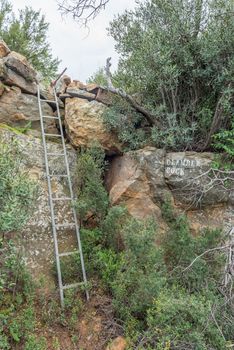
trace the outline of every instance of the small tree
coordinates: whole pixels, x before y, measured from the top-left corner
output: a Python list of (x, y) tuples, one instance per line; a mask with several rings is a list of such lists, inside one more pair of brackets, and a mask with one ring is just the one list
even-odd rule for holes
[(26, 7), (19, 11), (19, 15), (18, 17), (13, 13), (11, 5), (7, 0), (3, 0), (0, 6), (0, 37), (6, 42), (10, 49), (20, 53), (26, 57), (36, 70), (40, 72), (44, 78), (44, 79), (48, 81), (56, 75), (59, 62), (58, 58), (53, 58), (51, 51), (50, 45), (47, 40), (47, 35), (49, 24), (45, 20), (45, 16), (41, 15), (40, 11), (35, 11), (30, 7)]
[(137, 1), (137, 8), (116, 17), (111, 23), (109, 32), (116, 42), (116, 49), (120, 55), (118, 74), (118, 86), (122, 86), (128, 93), (141, 93), (142, 102), (160, 122), (160, 127), (154, 127), (152, 134), (154, 143), (159, 147), (166, 143), (165, 147), (180, 149), (196, 149), (201, 150), (209, 148), (212, 141), (212, 136), (219, 128), (230, 129), (230, 119), (234, 112), (233, 97), (233, 80), (234, 72), (233, 68), (234, 42), (234, 13), (232, 0), (174, 0), (170, 1), (160, 0)]

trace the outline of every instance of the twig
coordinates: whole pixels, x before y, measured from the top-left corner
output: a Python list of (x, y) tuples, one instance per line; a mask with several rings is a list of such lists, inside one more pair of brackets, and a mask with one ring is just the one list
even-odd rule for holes
[(181, 271), (184, 272), (191, 268), (196, 261), (203, 256), (208, 253), (213, 252), (211, 251), (222, 250), (230, 247), (230, 245), (226, 245), (226, 246), (217, 247), (209, 249), (204, 252), (198, 256), (191, 262), (189, 266), (188, 266), (184, 269)]

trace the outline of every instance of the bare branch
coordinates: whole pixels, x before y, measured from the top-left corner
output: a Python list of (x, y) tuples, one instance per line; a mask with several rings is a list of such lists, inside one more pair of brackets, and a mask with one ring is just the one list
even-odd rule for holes
[[(202, 205), (202, 201), (211, 193), (215, 193), (215, 191), (221, 193), (222, 190), (222, 199), (226, 200), (225, 197), (230, 196), (233, 190), (234, 180), (234, 171), (230, 170), (224, 170), (209, 168), (194, 178), (191, 173), (191, 176), (186, 179), (186, 184), (182, 186), (177, 186), (177, 188), (172, 190), (176, 195), (176, 193), (181, 196), (186, 196), (188, 203), (188, 209), (191, 207), (198, 207)], [(184, 180), (183, 178), (180, 180), (178, 180), (177, 185), (181, 182), (182, 184)]]
[(226, 245), (226, 246), (217, 247), (209, 249), (205, 251), (194, 259), (190, 264), (190, 265), (186, 267), (186, 268), (181, 271), (184, 272), (191, 268), (198, 259), (207, 254), (214, 251), (227, 249), (228, 247), (229, 249), (230, 245)]
[(80, 22), (86, 26), (88, 22), (88, 21), (93, 19), (99, 14), (101, 10), (105, 9), (106, 4), (111, 0), (57, 0), (57, 1), (59, 8), (59, 12), (60, 10), (63, 15), (66, 15), (71, 14), (74, 20)]

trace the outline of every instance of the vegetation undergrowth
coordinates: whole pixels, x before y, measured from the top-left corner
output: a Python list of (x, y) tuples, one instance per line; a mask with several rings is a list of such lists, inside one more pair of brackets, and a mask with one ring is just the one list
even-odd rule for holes
[[(75, 348), (77, 342), (76, 336), (76, 327), (79, 315), (83, 309), (82, 299), (77, 292), (77, 290), (67, 291), (65, 295), (65, 309), (61, 311), (59, 300), (57, 295), (46, 295), (41, 289), (43, 285), (43, 280), (38, 283), (33, 282), (32, 277), (27, 269), (22, 251), (20, 247), (20, 230), (28, 220), (33, 208), (34, 203), (37, 197), (37, 184), (33, 181), (29, 179), (27, 172), (23, 170), (23, 164), (20, 150), (17, 143), (17, 138), (9, 145), (0, 141), (0, 230), (1, 234), (0, 239), (0, 350), (20, 349), (27, 350), (47, 350), (49, 346), (46, 337), (37, 332), (40, 329), (56, 326), (65, 327), (70, 336), (73, 340)], [(51, 348), (58, 350), (60, 345), (54, 341)], [(65, 273), (70, 277), (71, 271), (66, 270)], [(16, 230), (19, 237), (16, 237)]]
[[(225, 349), (229, 345), (233, 344), (232, 326), (234, 321), (233, 308), (230, 303), (220, 291), (222, 273), (225, 257), (222, 251), (211, 249), (223, 244), (224, 238), (219, 230), (204, 230), (199, 237), (194, 237), (191, 233), (186, 218), (182, 216), (176, 216), (169, 204), (165, 203), (162, 209), (164, 217), (168, 225), (168, 231), (162, 235), (158, 233), (157, 224), (153, 219), (141, 221), (129, 217), (125, 208), (118, 206), (106, 208), (106, 216), (101, 215), (98, 226), (91, 228), (82, 227), (83, 249), (89, 276), (99, 276), (102, 285), (112, 297), (117, 319), (122, 323), (129, 343), (129, 349), (161, 349), (191, 349), (198, 350)], [(100, 170), (104, 168), (104, 163), (95, 163), (95, 157), (90, 156), (94, 152), (90, 150), (79, 155), (83, 160), (83, 173), (78, 172), (85, 193), (88, 179), (82, 176), (85, 172), (85, 165), (90, 166), (90, 157)], [(94, 192), (103, 193), (104, 187), (94, 174), (93, 180), (97, 185)], [(201, 256), (190, 266), (191, 262), (199, 255)]]

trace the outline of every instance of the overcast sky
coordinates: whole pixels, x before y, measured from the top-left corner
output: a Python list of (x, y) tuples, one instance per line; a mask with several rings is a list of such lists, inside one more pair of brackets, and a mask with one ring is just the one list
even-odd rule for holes
[(62, 70), (66, 67), (68, 68), (67, 73), (74, 79), (78, 79), (84, 82), (89, 77), (100, 67), (105, 65), (105, 59), (111, 55), (114, 69), (117, 65), (118, 58), (114, 50), (114, 41), (107, 34), (106, 28), (108, 27), (108, 23), (112, 20), (115, 14), (121, 13), (127, 8), (129, 9), (134, 8), (135, 0), (112, 0), (107, 4), (106, 9), (102, 11), (94, 21), (90, 22), (89, 26), (90, 30), (88, 35), (87, 29), (82, 28), (70, 17), (62, 18), (59, 12), (56, 0), (10, 0), (15, 10), (28, 6), (32, 7), (36, 10), (41, 9), (41, 12), (46, 15), (46, 20), (50, 23), (49, 38), (54, 56), (56, 56), (61, 59), (60, 70)]

